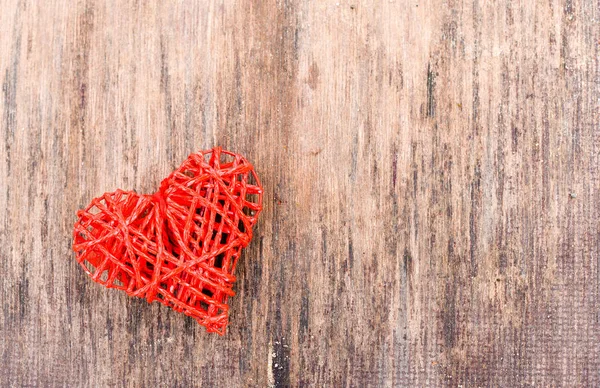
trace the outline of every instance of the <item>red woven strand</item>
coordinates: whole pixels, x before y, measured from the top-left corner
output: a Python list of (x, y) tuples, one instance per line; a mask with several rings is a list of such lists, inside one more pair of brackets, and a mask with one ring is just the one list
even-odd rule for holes
[(242, 249), (248, 245), (252, 237), (252, 229), (262, 208), (262, 188), (251, 164), (240, 155), (215, 148), (190, 155), (183, 164), (161, 183), (159, 191), (152, 195), (140, 195), (134, 192), (118, 190), (93, 199), (90, 205), (77, 213), (78, 219), (74, 228), (74, 248), (77, 260), (93, 280), (107, 287), (123, 290), (129, 295), (146, 299), (150, 302), (157, 301), (194, 318), (210, 332), (224, 334), (228, 319), (228, 297), (234, 295), (232, 288), (235, 278), (233, 274)]

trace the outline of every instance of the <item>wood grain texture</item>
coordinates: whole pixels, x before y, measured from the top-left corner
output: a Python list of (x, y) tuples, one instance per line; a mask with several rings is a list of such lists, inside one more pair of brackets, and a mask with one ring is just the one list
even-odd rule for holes
[[(474, 0), (298, 1), (32, 1), (0, 0), (0, 284), (3, 302), (0, 318), (0, 386), (9, 386), (258, 387), (269, 386), (600, 386), (600, 4), (597, 0), (495, 1)], [(153, 193), (160, 181), (192, 152), (218, 145), (243, 154), (254, 164), (264, 184), (266, 203), (252, 243), (240, 261), (227, 336), (209, 335), (190, 318), (92, 283), (78, 266), (71, 251), (71, 232), (76, 210), (103, 192), (121, 188)]]

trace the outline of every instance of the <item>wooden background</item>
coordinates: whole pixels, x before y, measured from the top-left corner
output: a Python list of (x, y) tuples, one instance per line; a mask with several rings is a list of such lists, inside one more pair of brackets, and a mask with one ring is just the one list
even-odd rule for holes
[[(0, 386), (262, 387), (305, 386), (365, 387), (370, 386), (600, 386), (600, 3), (596, 0), (510, 0), (252, 1), (0, 1), (0, 264), (2, 307), (0, 318)], [(193, 152), (216, 145), (245, 154), (256, 166), (266, 190), (266, 203), (253, 240), (240, 263), (227, 336), (210, 335), (193, 321), (158, 304), (151, 305), (94, 284), (80, 269), (70, 248), (75, 211), (103, 192), (121, 188), (153, 193), (161, 179)]]

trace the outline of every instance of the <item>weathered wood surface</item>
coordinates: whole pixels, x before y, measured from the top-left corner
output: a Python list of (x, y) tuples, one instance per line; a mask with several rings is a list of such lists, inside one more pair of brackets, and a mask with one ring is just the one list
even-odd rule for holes
[[(500, 1), (468, 0), (303, 1), (217, 2), (0, 0), (0, 269), (3, 304), (0, 319), (0, 385), (5, 386), (456, 386), (600, 386), (600, 60), (600, 2), (593, 0)], [(92, 283), (79, 268), (71, 251), (71, 232), (76, 210), (101, 193), (121, 187), (148, 193), (189, 154), (218, 144), (244, 154), (255, 164), (266, 189), (266, 204), (253, 241), (240, 263), (227, 336), (210, 335), (193, 321), (158, 304), (151, 305)]]

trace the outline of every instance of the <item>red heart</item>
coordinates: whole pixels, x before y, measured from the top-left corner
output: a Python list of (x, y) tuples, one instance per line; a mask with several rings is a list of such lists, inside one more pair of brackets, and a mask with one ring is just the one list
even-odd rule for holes
[(78, 220), (75, 224), (73, 248), (78, 261), (93, 280), (107, 287), (123, 290), (129, 295), (159, 302), (194, 318), (210, 332), (224, 334), (228, 319), (227, 298), (235, 294), (232, 288), (235, 278), (233, 273), (242, 249), (248, 245), (252, 237), (252, 229), (262, 208), (262, 188), (252, 165), (240, 155), (215, 148), (190, 155), (183, 164), (161, 183), (160, 190), (152, 195), (140, 195), (134, 192), (118, 190), (93, 199), (90, 205), (77, 213)]

